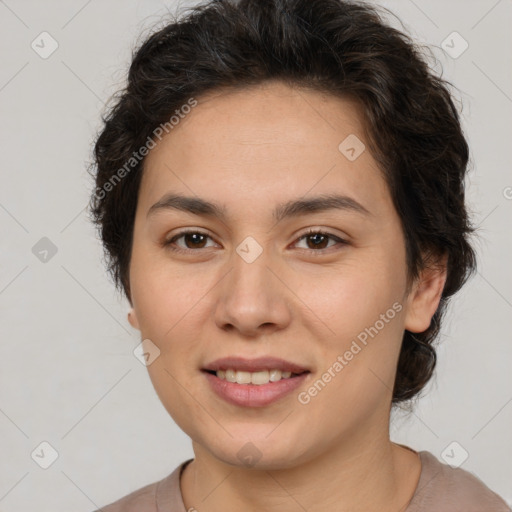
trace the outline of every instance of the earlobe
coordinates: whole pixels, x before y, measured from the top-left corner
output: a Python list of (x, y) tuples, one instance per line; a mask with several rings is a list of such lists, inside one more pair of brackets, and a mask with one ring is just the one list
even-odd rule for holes
[(405, 329), (414, 333), (419, 333), (423, 332), (429, 328), (431, 320), (439, 305), (446, 280), (447, 274), (447, 256), (445, 255), (440, 262), (425, 268), (421, 271), (420, 275), (409, 294), (407, 311), (405, 318)]
[(131, 308), (127, 315), (128, 319), (129, 322), (132, 327), (138, 330), (140, 330), (138, 320), (134, 309), (132, 308)]

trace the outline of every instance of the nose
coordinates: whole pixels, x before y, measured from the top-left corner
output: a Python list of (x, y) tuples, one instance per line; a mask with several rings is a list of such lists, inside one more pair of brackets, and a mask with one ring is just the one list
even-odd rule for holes
[(234, 253), (232, 260), (232, 267), (217, 289), (218, 296), (215, 311), (215, 321), (218, 327), (226, 331), (235, 330), (242, 336), (254, 338), (264, 334), (267, 335), (287, 327), (291, 321), (290, 298), (293, 294), (279, 276), (278, 262), (264, 251), (253, 261), (241, 257), (238, 253)]

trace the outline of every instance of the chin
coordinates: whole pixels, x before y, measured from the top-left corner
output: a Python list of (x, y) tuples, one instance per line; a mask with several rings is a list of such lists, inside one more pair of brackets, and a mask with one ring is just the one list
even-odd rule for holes
[(295, 439), (284, 432), (272, 434), (273, 440), (267, 435), (273, 430), (266, 425), (262, 432), (251, 436), (246, 434), (238, 437), (234, 432), (232, 437), (214, 445), (206, 443), (208, 450), (214, 457), (228, 465), (246, 469), (270, 470), (285, 469), (293, 467), (302, 462), (307, 458), (304, 445), (300, 438)]

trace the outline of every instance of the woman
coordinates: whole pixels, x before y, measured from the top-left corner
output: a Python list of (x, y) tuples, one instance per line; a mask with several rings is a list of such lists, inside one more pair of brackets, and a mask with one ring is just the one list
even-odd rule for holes
[(507, 511), (506, 503), (470, 472), (441, 463), (434, 455), (389, 441), (390, 407), (415, 398), (432, 376), (436, 359), (433, 347), (448, 299), (459, 290), (475, 268), (475, 254), (468, 240), (472, 230), (464, 202), (464, 182), (469, 150), (445, 81), (433, 75), (408, 37), (385, 24), (373, 7), (338, 0), (243, 0), (238, 3), (209, 1), (150, 36), (133, 57), (126, 87), (110, 111), (95, 146), (95, 189), (90, 209), (100, 230), (113, 277), (131, 304), (129, 323), (141, 332), (141, 351), (156, 391), (165, 408), (192, 441), (195, 458), (182, 463), (168, 476), (101, 509), (105, 511), (265, 510), (352, 511)]

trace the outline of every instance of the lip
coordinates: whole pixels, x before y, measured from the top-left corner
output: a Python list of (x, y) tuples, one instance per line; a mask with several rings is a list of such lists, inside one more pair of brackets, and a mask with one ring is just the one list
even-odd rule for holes
[(296, 389), (303, 383), (310, 373), (306, 372), (300, 375), (261, 385), (232, 383), (220, 378), (215, 375), (202, 370), (207, 379), (212, 389), (216, 394), (227, 402), (234, 405), (245, 407), (263, 407), (275, 402), (289, 394)]
[(289, 371), (293, 373), (311, 372), (309, 368), (303, 367), (295, 363), (279, 358), (268, 356), (251, 359), (233, 356), (218, 359), (206, 365), (202, 370), (214, 371), (231, 369), (236, 370), (252, 372), (275, 369), (283, 371)]

